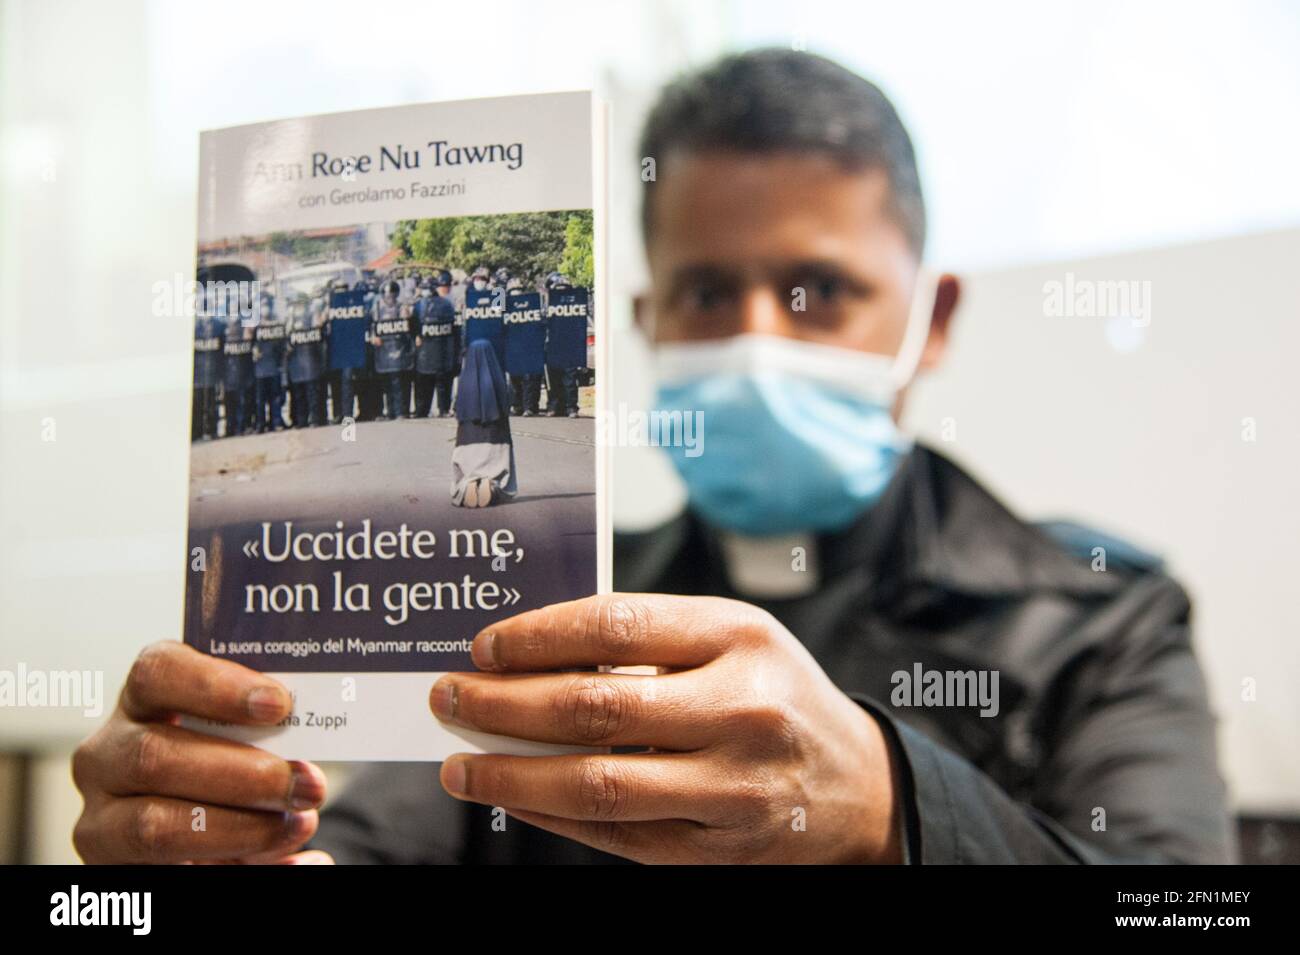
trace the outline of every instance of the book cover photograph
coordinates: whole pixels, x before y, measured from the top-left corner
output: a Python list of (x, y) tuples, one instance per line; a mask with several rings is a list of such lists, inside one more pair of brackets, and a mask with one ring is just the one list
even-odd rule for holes
[(604, 448), (597, 442), (598, 389), (607, 387), (600, 269), (603, 232), (603, 112), (589, 93), (567, 93), (399, 107), (285, 120), (208, 132), (201, 136), (184, 641), (201, 651), (275, 675), (294, 695), (294, 713), (278, 727), (250, 728), (189, 719), (194, 728), (256, 744), (289, 759), (439, 761), (454, 752), (542, 753), (557, 748), (443, 726), (429, 712), (428, 692), (441, 673), (474, 669), (468, 650), (475, 633), (508, 615), (609, 590)]

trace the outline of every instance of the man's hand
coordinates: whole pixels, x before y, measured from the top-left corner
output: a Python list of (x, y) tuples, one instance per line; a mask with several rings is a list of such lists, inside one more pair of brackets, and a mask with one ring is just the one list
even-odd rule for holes
[(250, 725), (273, 725), (290, 713), (291, 696), (281, 684), (246, 667), (200, 653), (187, 645), (166, 640), (146, 648), (136, 660), (109, 721), (77, 749), (72, 761), (73, 778), (84, 799), (84, 809), (72, 835), (75, 848), (87, 863), (272, 862), (301, 864), (331, 862), (323, 852), (295, 852), (316, 832), (318, 808), (325, 798), (325, 777), (319, 768), (307, 762), (288, 762), (253, 746), (217, 738), (179, 727), (179, 716), (188, 715)]
[[(457, 798), (501, 807), (520, 820), (605, 851), (646, 862), (898, 862), (901, 858), (897, 802), (888, 745), (873, 717), (834, 686), (803, 646), (772, 616), (748, 604), (717, 598), (627, 594), (589, 598), (530, 611), (494, 625), (476, 637), (471, 652), (482, 673), (449, 673), (432, 688), (431, 707), (443, 721), (496, 734), (549, 742), (607, 747), (650, 747), (645, 753), (543, 756), (455, 755), (442, 766), (441, 782)], [(557, 672), (601, 665), (659, 667), (658, 675)]]

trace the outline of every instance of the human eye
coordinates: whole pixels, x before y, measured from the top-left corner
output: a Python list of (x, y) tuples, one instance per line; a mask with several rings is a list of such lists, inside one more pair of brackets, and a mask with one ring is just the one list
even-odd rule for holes
[(734, 297), (734, 285), (721, 276), (701, 275), (682, 282), (677, 291), (677, 303), (684, 311), (697, 314), (715, 312), (727, 306)]
[(791, 312), (809, 322), (822, 323), (836, 323), (856, 308), (866, 299), (868, 292), (863, 283), (836, 270), (817, 267), (810, 267), (793, 271), (788, 279), (793, 290), (790, 301)]

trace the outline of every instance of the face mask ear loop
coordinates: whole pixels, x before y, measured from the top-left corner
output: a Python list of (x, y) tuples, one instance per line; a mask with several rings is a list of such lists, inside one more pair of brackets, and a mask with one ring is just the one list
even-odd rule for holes
[(900, 391), (910, 383), (914, 376), (929, 335), (937, 293), (939, 272), (921, 266), (917, 271), (916, 282), (903, 341), (891, 371), (891, 380), (896, 391)]

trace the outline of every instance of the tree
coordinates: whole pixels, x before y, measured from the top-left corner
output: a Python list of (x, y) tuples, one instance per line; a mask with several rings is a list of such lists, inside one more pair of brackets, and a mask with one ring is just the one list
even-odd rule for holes
[[(462, 220), (454, 218), (440, 219), (408, 220), (399, 223), (398, 231), (394, 236), (394, 244), (402, 249), (404, 258), (427, 262), (442, 263), (447, 259), (451, 242)], [(398, 246), (399, 236), (402, 241)]]
[(550, 271), (565, 270), (576, 283), (589, 285), (592, 268), (592, 217), (589, 211), (568, 212), (560, 211), (399, 221), (393, 237), (393, 246), (401, 251), (402, 258), (435, 263), (469, 272), (481, 265), (494, 269), (504, 266), (526, 286), (537, 285)]
[(569, 214), (566, 224), (565, 235), (565, 246), (559, 269), (577, 286), (590, 288), (594, 285), (593, 216), (589, 210)]

